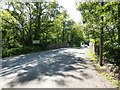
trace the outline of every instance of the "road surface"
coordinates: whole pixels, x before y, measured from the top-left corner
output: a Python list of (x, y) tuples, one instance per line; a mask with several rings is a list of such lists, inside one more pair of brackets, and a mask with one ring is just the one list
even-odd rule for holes
[(2, 66), (0, 75), (0, 88), (43, 88), (114, 88), (114, 86), (96, 71), (89, 61), (89, 57), (87, 53), (87, 49), (83, 48), (82, 49), (76, 48), (60, 48), (62, 49), (57, 49), (39, 52), (32, 53), (23, 55), (21, 55), (11, 58), (4, 58), (2, 62)]

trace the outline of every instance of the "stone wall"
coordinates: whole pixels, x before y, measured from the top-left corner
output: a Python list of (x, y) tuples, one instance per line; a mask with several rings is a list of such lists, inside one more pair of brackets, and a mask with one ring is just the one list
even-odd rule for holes
[(50, 49), (56, 49), (61, 48), (65, 48), (69, 47), (69, 45), (65, 43), (64, 44), (60, 43), (56, 43), (58, 44), (50, 44), (45, 48), (49, 50)]
[(106, 70), (110, 76), (115, 77), (117, 79), (119, 79), (120, 75), (120, 68), (117, 66), (113, 64), (106, 64)]

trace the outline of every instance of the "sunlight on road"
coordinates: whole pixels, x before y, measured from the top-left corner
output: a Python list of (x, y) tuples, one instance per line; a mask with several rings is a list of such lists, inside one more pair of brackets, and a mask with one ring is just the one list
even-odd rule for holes
[[(77, 49), (73, 48), (69, 48), (65, 50), (60, 52), (61, 53), (68, 53), (72, 55), (75, 55), (75, 57), (83, 57), (84, 59), (85, 55), (85, 50), (87, 49), (82, 48), (84, 49)], [(87, 53), (86, 52), (86, 54), (87, 54)]]
[[(15, 87), (20, 88), (18, 87), (33, 88), (37, 87), (40, 88), (82, 88), (86, 87), (90, 88), (105, 87), (114, 87), (111, 85), (106, 83), (108, 82), (103, 79), (103, 81), (99, 75), (90, 64), (89, 60), (87, 59), (89, 58), (86, 51), (87, 51), (87, 48), (60, 48), (62, 49), (57, 49), (40, 52), (33, 53), (17, 56), (6, 60), (4, 61), (3, 59), (3, 66), (1, 75), (2, 77), (0, 80), (5, 82), (1, 82), (0, 87), (4, 87), (9, 88)], [(86, 86), (83, 85), (87, 84), (86, 85)]]

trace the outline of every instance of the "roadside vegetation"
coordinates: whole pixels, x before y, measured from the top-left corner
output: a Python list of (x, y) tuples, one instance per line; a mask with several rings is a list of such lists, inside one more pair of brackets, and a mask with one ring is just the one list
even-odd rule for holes
[[(81, 47), (82, 43), (90, 45), (89, 44), (89, 42), (93, 44), (94, 46), (94, 50), (95, 54), (90, 53), (91, 59), (94, 63), (98, 63), (101, 59), (101, 63), (106, 64), (107, 66), (110, 70), (110, 72), (113, 72), (118, 73), (120, 68), (120, 36), (120, 2), (83, 2), (85, 3), (76, 2), (76, 6), (77, 10), (81, 13), (82, 17), (82, 24), (77, 23), (76, 24), (74, 20), (70, 19), (70, 17), (67, 11), (61, 6), (56, 2), (6, 2), (4, 6), (0, 10), (0, 29), (2, 33), (2, 58), (7, 57), (23, 54), (33, 52), (46, 50), (59, 48), (66, 47)], [(107, 65), (108, 63), (112, 65)]]
[[(83, 23), (84, 29), (85, 30), (83, 30), (86, 36), (86, 39), (87, 37), (89, 41), (91, 38), (93, 43), (94, 41), (95, 51), (96, 55), (100, 56), (100, 52), (101, 46), (100, 48), (101, 33), (102, 35), (103, 50), (103, 58), (108, 62), (118, 65), (120, 65), (120, 56), (119, 58), (120, 50), (120, 2), (103, 2), (105, 3), (99, 2), (85, 2), (83, 3), (77, 3), (77, 7), (80, 12), (81, 12), (82, 16)], [(101, 32), (102, 30), (102, 34)]]
[[(14, 56), (22, 54), (53, 49), (65, 47), (81, 47), (83, 43), (89, 45), (90, 43), (94, 45), (94, 49), (93, 52), (89, 52), (90, 59), (93, 63), (94, 66), (99, 73), (106, 76), (107, 80), (110, 80), (118, 89), (118, 83), (120, 67), (120, 2), (86, 2), (80, 3), (82, 2), (76, 2), (76, 6), (77, 10), (81, 13), (82, 17), (82, 24), (78, 23), (75, 23), (75, 21), (71, 19), (67, 11), (61, 6), (56, 2), (5, 2), (5, 5), (1, 8), (0, 9), (0, 35), (2, 32), (2, 41), (0, 40), (2, 43), (2, 54), (2, 58)], [(104, 63), (103, 67), (101, 67), (97, 64), (102, 60), (101, 63)]]
[[(6, 57), (33, 52), (38, 51), (63, 47), (69, 46), (72, 47), (80, 47), (81, 42), (85, 41), (84, 40), (84, 36), (81, 25), (75, 23), (70, 17), (66, 10), (56, 2), (6, 2), (3, 8), (0, 9), (0, 22), (1, 22), (0, 26), (0, 30), (2, 30), (2, 56), (3, 58)], [(36, 41), (39, 43), (32, 43)]]
[[(96, 71), (101, 74), (101, 75), (106, 77), (106, 80), (110, 81), (116, 88), (119, 88), (118, 79), (117, 77), (111, 75), (107, 70), (107, 68), (108, 70), (107, 65), (104, 65), (102, 68), (98, 63), (99, 59), (98, 61), (98, 56), (97, 56), (91, 52), (89, 51), (88, 50), (90, 58), (90, 59), (92, 62), (93, 66), (94, 66)], [(111, 73), (112, 73), (112, 72), (111, 71)]]
[(118, 87), (118, 82), (120, 75), (119, 77), (120, 65), (120, 29), (120, 2), (86, 2), (80, 3), (78, 1), (77, 5), (77, 9), (81, 12), (82, 15), (83, 27), (84, 30), (83, 30), (86, 37), (94, 46), (94, 48), (93, 52), (90, 52), (89, 55), (91, 60), (97, 71), (101, 73), (106, 76), (107, 79), (111, 81)]

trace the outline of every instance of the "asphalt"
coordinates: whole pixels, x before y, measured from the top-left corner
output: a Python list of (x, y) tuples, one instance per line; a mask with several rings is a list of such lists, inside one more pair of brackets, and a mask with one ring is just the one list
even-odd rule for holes
[(39, 52), (31, 53), (23, 55), (21, 55), (9, 58), (4, 58), (2, 61), (2, 66), (0, 76), (0, 88), (115, 88), (113, 85), (97, 72), (91, 64), (88, 54), (88, 49), (86, 48), (60, 48), (62, 49), (57, 49)]

